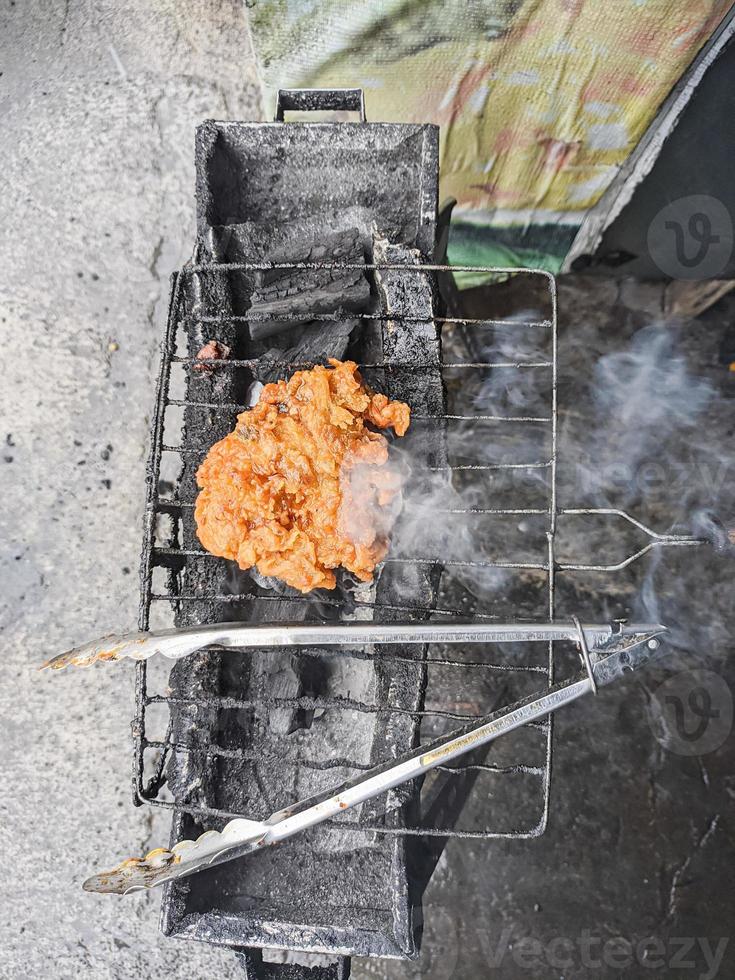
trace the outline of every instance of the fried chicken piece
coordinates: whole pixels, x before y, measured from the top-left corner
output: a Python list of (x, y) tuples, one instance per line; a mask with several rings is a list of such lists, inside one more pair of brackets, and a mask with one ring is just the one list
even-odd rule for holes
[(305, 593), (317, 588), (333, 589), (337, 583), (333, 569), (343, 566), (364, 581), (371, 581), (374, 568), (387, 554), (390, 510), (400, 492), (401, 479), (388, 463), (388, 442), (382, 435), (366, 427), (366, 423), (404, 435), (410, 423), (410, 407), (369, 389), (363, 383), (354, 362), (329, 359), (330, 368), (322, 366), (295, 373), (290, 380), (265, 385), (255, 407), (239, 415), (235, 430), (212, 447), (196, 474), (200, 489), (195, 508), (197, 534), (203, 546), (212, 554), (235, 560), (243, 570), (255, 566), (262, 575), (275, 577)]

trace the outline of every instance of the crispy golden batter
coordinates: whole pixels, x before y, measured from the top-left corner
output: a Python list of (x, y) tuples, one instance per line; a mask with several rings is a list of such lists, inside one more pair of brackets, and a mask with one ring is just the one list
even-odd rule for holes
[[(332, 569), (343, 566), (364, 581), (370, 581), (376, 564), (386, 556), (389, 539), (377, 516), (396, 497), (401, 485), (391, 467), (387, 467), (389, 445), (383, 436), (365, 427), (365, 421), (384, 429), (390, 427), (401, 437), (411, 421), (409, 406), (369, 390), (363, 383), (354, 362), (330, 359), (331, 369), (321, 366), (295, 373), (289, 381), (265, 385), (256, 406), (239, 415), (235, 430), (212, 447), (196, 474), (200, 491), (195, 508), (198, 538), (210, 553), (235, 560), (243, 570), (255, 565), (261, 574), (278, 578), (304, 593), (316, 588), (333, 589), (337, 583)], [(358, 481), (350, 478), (357, 471), (363, 475)]]

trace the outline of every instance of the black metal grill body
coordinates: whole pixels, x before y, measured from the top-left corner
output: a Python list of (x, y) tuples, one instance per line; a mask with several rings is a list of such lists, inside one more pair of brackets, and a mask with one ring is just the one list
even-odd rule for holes
[[(358, 228), (362, 253), (370, 258), (375, 227), (395, 243), (389, 247), (393, 260), (414, 262), (432, 247), (437, 187), (435, 127), (205, 123), (197, 133), (197, 180), (200, 242), (198, 263), (303, 257), (304, 240), (312, 249), (336, 230)], [(162, 919), (165, 933), (235, 945), (268, 946), (370, 955), (411, 956), (416, 951), (405, 841), (400, 835), (354, 835), (328, 827), (246, 862), (235, 862), (166, 888)], [(178, 747), (167, 764), (166, 779), (174, 798), (189, 808), (175, 808), (171, 839), (195, 835), (209, 826), (191, 814), (192, 806), (261, 816), (312, 786), (315, 775), (327, 785), (348, 768), (309, 766), (311, 744), (327, 726), (320, 705), (340, 693), (340, 671), (331, 657), (307, 659), (271, 651), (245, 662), (211, 651), (194, 662), (178, 664), (171, 674), (171, 738)], [(425, 618), (435, 603), (440, 567), (426, 567), (410, 585), (412, 612), (397, 608), (407, 593), (405, 568), (384, 569), (375, 587), (350, 592), (343, 585), (322, 601), (306, 601), (274, 583), (259, 583), (221, 562), (171, 562), (171, 586), (184, 595), (227, 596), (226, 600), (179, 603), (174, 617), (177, 625), (240, 618), (248, 621), (372, 617), (371, 604), (393, 618)], [(341, 708), (340, 723), (355, 726), (363, 745), (360, 762), (366, 765), (416, 743), (425, 679), (421, 649), (398, 650), (375, 667), (351, 659), (350, 685), (358, 685), (359, 699), (396, 707), (396, 711), (351, 714)], [(246, 270), (185, 272), (174, 300), (176, 321), (186, 318), (187, 357), (191, 358), (211, 338), (229, 346), (235, 360), (259, 359), (275, 341), (252, 341), (246, 324), (230, 319), (247, 311), (254, 279)], [(385, 392), (441, 417), (443, 404), (439, 346), (431, 281), (415, 282), (408, 295), (395, 296), (400, 281), (373, 279), (371, 303), (387, 310), (392, 303), (416, 318), (422, 372), (404, 376), (404, 383), (375, 379)], [(230, 431), (256, 372), (245, 366), (223, 371), (188, 371), (182, 429), (184, 450), (202, 450)], [(386, 341), (384, 320), (363, 322), (347, 353), (380, 364), (417, 356), (403, 338)], [(385, 815), (363, 812), (389, 828), (400, 828), (416, 787), (394, 791)], [(190, 503), (196, 496), (195, 473), (202, 456), (185, 452), (176, 499)], [(177, 530), (184, 550), (198, 549), (191, 510), (182, 511)], [(441, 428), (436, 426), (424, 450), (429, 466), (443, 463)], [(277, 760), (284, 740), (307, 742), (298, 764)], [(213, 744), (225, 749), (214, 758), (208, 750)]]

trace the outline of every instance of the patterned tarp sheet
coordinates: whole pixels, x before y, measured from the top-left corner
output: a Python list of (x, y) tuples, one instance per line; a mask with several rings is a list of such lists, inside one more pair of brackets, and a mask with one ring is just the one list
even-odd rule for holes
[(731, 6), (731, 0), (431, 0), (389, 0), (347, 3), (342, 0), (248, 0), (252, 32), (263, 78), (265, 104), (270, 112), (279, 87), (363, 87), (370, 121), (434, 122), (441, 126), (441, 191), (459, 201), (455, 216), (464, 232), (453, 235), (453, 260), (535, 261), (553, 268), (558, 265), (586, 209), (597, 202), (654, 117), (664, 99)]

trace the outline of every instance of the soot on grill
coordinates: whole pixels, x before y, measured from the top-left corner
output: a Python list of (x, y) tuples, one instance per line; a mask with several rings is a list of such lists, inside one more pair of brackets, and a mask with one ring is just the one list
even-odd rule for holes
[[(360, 268), (377, 262), (416, 265), (429, 252), (436, 202), (436, 144), (434, 127), (324, 127), (256, 127), (246, 124), (205, 124), (197, 134), (200, 240), (196, 267), (183, 298), (189, 358), (212, 340), (229, 348), (229, 367), (189, 372), (182, 438), (184, 464), (179, 483), (179, 498), (192, 503), (196, 495), (195, 473), (204, 452), (233, 428), (237, 410), (257, 397), (258, 386), (330, 356), (371, 364), (365, 379), (392, 398), (406, 400), (417, 414), (443, 416), (444, 403), (433, 277), (412, 275), (409, 288), (399, 273)], [(425, 682), (423, 648), (398, 649), (402, 659), (367, 659), (359, 648), (262, 652), (244, 656), (212, 650), (176, 665), (171, 674), (173, 752), (166, 776), (175, 800), (172, 840), (223, 827), (229, 813), (261, 819), (280, 807), (331, 785), (416, 743)], [(165, 932), (242, 946), (268, 946), (372, 955), (412, 955), (416, 948), (405, 843), (399, 836), (355, 830), (356, 824), (399, 828), (415, 799), (415, 787), (400, 787), (379, 805), (364, 805), (334, 825), (321, 827), (272, 849), (168, 885), (162, 920)], [(176, 625), (219, 621), (275, 622), (426, 618), (435, 604), (441, 569), (436, 564), (417, 570), (388, 564), (370, 586), (339, 573), (337, 590), (303, 596), (284, 585), (213, 559), (188, 562), (179, 572), (181, 591), (203, 599), (179, 605)], [(439, 418), (413, 447), (430, 467), (445, 460), (444, 432)], [(199, 550), (191, 508), (182, 517), (183, 550)], [(411, 317), (411, 333), (390, 315)], [(191, 814), (198, 810), (223, 814), (203, 820)]]

